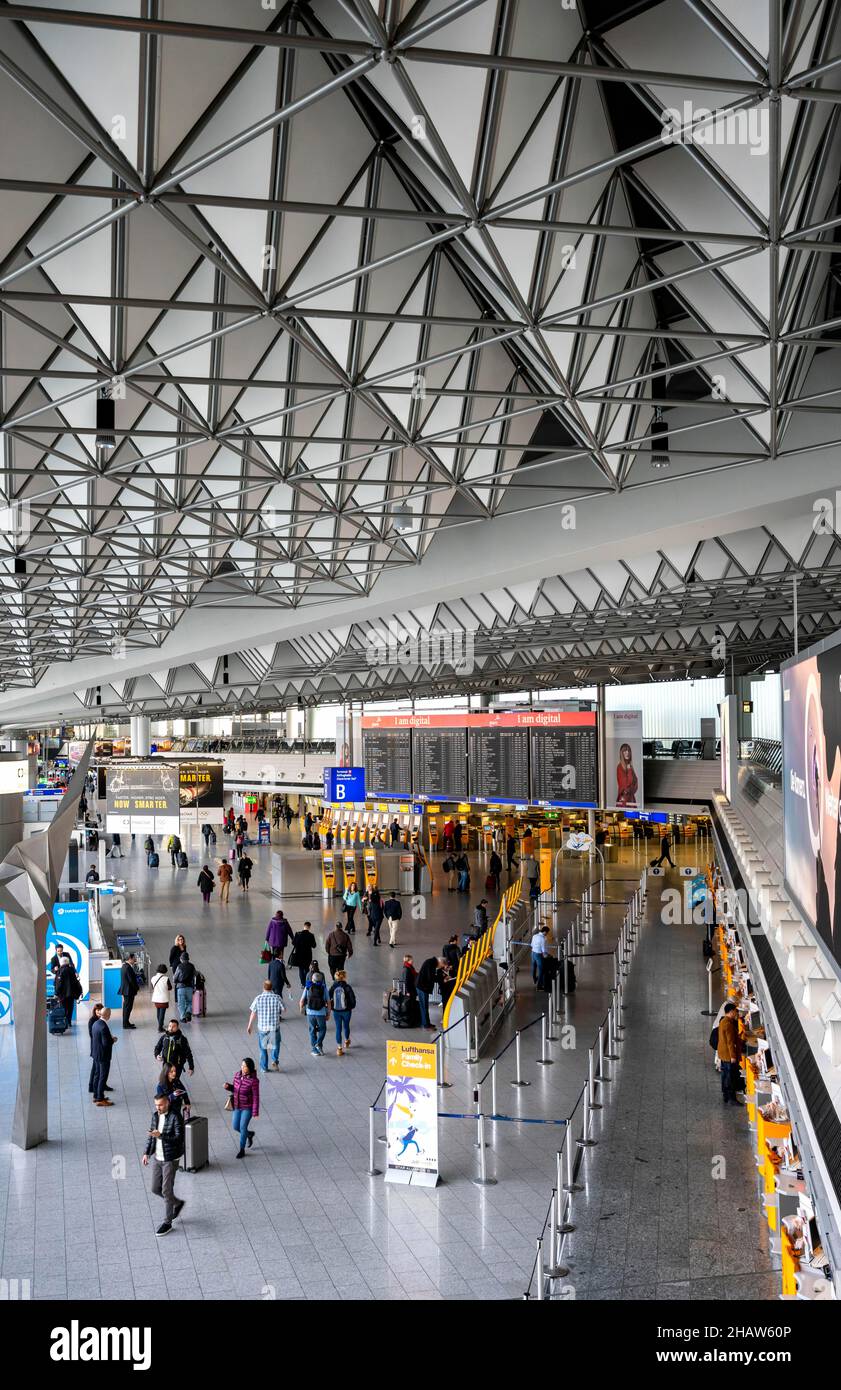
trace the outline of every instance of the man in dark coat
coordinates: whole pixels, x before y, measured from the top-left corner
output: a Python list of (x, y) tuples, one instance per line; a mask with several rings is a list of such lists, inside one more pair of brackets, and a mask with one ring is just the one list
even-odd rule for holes
[(275, 948), (272, 954), (272, 959), (268, 964), (267, 977), (272, 987), (272, 992), (282, 997), (284, 988), (290, 986), (284, 963), (282, 950)]
[(93, 1061), (94, 1103), (101, 1107), (109, 1107), (114, 1103), (105, 1096), (106, 1085), (110, 1068), (113, 1046), (116, 1040), (108, 1025), (111, 1014), (110, 1008), (103, 1008), (98, 1018), (91, 1027), (91, 1053)]
[(124, 961), (121, 970), (120, 984), (118, 992), (123, 999), (122, 1012), (122, 1024), (124, 1029), (133, 1029), (137, 1026), (130, 1023), (130, 1017), (136, 996), (139, 991), (139, 985), (136, 972), (136, 956), (133, 952)]
[(55, 996), (60, 999), (64, 1007), (68, 1028), (72, 1025), (74, 1008), (77, 999), (81, 997), (82, 989), (71, 960), (67, 954), (60, 957), (61, 964), (55, 979)]
[(436, 1031), (430, 1021), (429, 1008), (429, 1001), (436, 984), (441, 985), (443, 981), (443, 973), (447, 963), (444, 958), (430, 957), (423, 962), (417, 976), (417, 995), (420, 1007), (422, 1027)]
[[(92, 1064), (89, 1080), (89, 1092), (93, 1099), (95, 1094), (96, 1066), (94, 1059), (94, 1054), (92, 1030), (94, 1025), (99, 1019), (105, 1006), (100, 1002), (96, 1002), (92, 1007), (89, 1019), (88, 1026), (90, 1045), (90, 1053)], [(105, 1091), (111, 1091), (114, 1089), (106, 1085), (101, 1088)]]

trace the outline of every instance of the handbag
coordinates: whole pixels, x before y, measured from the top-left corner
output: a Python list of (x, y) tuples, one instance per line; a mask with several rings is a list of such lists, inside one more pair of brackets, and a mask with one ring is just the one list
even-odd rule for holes
[(270, 962), (272, 958), (272, 953), (267, 941), (260, 953), (260, 964), (266, 964)]
[(293, 946), (292, 950), (289, 957), (288, 963), (290, 967), (297, 966), (299, 964), (297, 956), (295, 947)]
[(228, 1091), (226, 1102), (224, 1108), (227, 1111), (233, 1111), (235, 1107), (233, 1101), (233, 1088), (231, 1083), (226, 1083), (226, 1088)]

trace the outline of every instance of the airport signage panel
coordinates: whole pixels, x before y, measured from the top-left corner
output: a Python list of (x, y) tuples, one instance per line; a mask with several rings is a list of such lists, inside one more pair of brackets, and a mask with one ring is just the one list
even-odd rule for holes
[(27, 758), (21, 759), (0, 760), (0, 794), (8, 794), (27, 790), (29, 786), (29, 762)]
[(178, 762), (179, 784), (179, 800), (181, 820), (185, 824), (214, 824), (221, 821), (224, 807), (224, 765), (220, 762), (198, 761)]
[(365, 767), (338, 767), (332, 766), (323, 768), (324, 799), (332, 803), (345, 804), (365, 801), (366, 771)]

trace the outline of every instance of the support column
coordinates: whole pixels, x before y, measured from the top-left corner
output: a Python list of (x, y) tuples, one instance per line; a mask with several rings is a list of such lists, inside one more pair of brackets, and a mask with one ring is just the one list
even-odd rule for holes
[(149, 756), (151, 739), (150, 732), (150, 717), (141, 715), (132, 717), (131, 726), (132, 756)]
[(46, 1141), (48, 1136), (47, 1079), (46, 977), (44, 950), (49, 917), (45, 912), (34, 920), (5, 912), (5, 918), (18, 1070), (18, 1081), (11, 1142), (22, 1149), (30, 1149)]
[(606, 806), (606, 703), (604, 684), (598, 684), (597, 689), (597, 722), (598, 744), (598, 807), (604, 810)]

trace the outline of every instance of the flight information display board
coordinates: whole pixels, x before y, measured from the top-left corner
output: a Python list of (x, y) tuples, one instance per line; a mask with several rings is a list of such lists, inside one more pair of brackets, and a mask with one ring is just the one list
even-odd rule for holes
[(413, 782), (415, 794), (435, 799), (463, 801), (467, 795), (467, 732), (465, 728), (424, 727), (412, 729)]
[(469, 777), (469, 799), (482, 802), (522, 804), (529, 802), (529, 732), (527, 728), (510, 728), (482, 726), (468, 728)]
[(596, 808), (598, 800), (598, 760), (596, 718), (595, 713), (558, 711), (539, 716), (540, 723), (535, 723), (530, 730), (531, 776), (531, 801), (540, 805), (573, 806)]
[(410, 797), (412, 789), (411, 732), (408, 728), (363, 728), (362, 734), (366, 795), (372, 797)]

